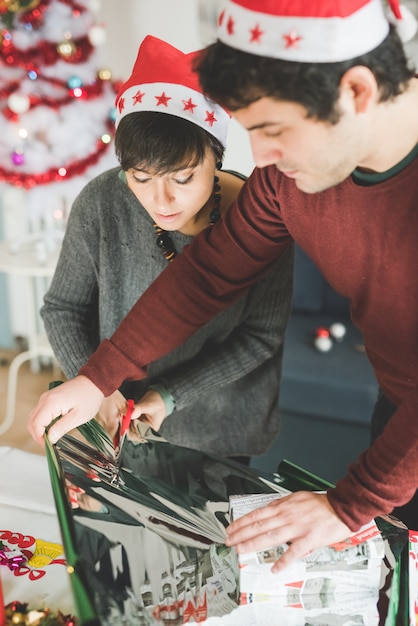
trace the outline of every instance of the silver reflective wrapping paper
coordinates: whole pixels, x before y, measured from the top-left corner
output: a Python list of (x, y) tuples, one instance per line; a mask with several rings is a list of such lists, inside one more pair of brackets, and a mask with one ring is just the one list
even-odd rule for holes
[[(304, 610), (289, 610), (289, 601), (296, 602), (294, 595), (267, 602), (254, 602), (248, 595), (244, 600), (240, 593), (240, 572), (236, 551), (224, 545), (225, 529), (229, 522), (229, 499), (230, 495), (273, 493), (292, 481), (277, 474), (267, 475), (233, 462), (190, 449), (172, 445), (151, 431), (145, 433), (140, 422), (133, 421), (123, 448), (119, 468), (115, 463), (115, 451), (111, 439), (94, 420), (61, 438), (55, 446), (47, 445), (47, 454), (67, 559), (71, 567), (73, 588), (81, 626), (92, 626), (205, 623), (209, 626), (275, 625), (304, 626), (308, 624), (365, 624), (359, 601), (328, 604), (321, 593), (304, 598)], [(381, 583), (389, 588), (394, 565), (402, 542), (402, 530), (388, 524), (395, 541), (387, 542), (387, 569)], [(366, 599), (368, 612), (362, 607), (363, 614), (377, 613), (379, 589), (374, 597)], [(389, 543), (399, 544), (394, 553)]]

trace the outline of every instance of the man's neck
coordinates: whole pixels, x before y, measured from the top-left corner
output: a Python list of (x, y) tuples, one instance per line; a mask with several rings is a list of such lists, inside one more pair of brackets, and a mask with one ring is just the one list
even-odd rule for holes
[(384, 172), (391, 169), (403, 160), (414, 148), (418, 143), (418, 78), (414, 78), (410, 82), (406, 91), (391, 101), (378, 103), (374, 111), (375, 117), (372, 122), (373, 126), (371, 138), (372, 149), (359, 165), (358, 170), (377, 172)]

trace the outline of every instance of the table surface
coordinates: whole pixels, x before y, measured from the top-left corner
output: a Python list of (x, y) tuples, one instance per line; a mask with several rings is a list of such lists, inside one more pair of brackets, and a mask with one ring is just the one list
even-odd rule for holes
[(15, 601), (26, 602), (32, 607), (46, 606), (56, 613), (59, 609), (65, 614), (75, 614), (75, 605), (66, 566), (61, 534), (45, 456), (35, 454), (0, 445), (0, 540), (10, 549), (25, 550), (27, 561), (23, 566), (13, 571), (4, 565), (0, 566), (0, 575), (5, 604)]

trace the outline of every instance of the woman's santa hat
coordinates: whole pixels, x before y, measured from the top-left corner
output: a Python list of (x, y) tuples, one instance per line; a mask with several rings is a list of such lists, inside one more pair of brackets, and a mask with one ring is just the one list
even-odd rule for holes
[(225, 146), (230, 115), (224, 108), (204, 96), (200, 87), (197, 73), (193, 71), (193, 63), (199, 52), (197, 51), (186, 54), (164, 41), (152, 36), (146, 36), (140, 46), (131, 76), (122, 86), (116, 98), (116, 127), (124, 116), (134, 112), (149, 111), (170, 114), (187, 120), (196, 124), (214, 136)]
[(417, 30), (417, 22), (408, 8), (399, 5), (399, 0), (387, 0), (390, 7), (389, 17), (383, 8), (382, 0), (227, 0), (219, 18), (218, 31), (218, 38), (229, 46), (253, 54), (290, 61), (309, 62), (336, 62), (351, 59), (371, 51), (383, 42), (389, 31), (389, 21), (394, 21), (404, 42), (411, 39)]

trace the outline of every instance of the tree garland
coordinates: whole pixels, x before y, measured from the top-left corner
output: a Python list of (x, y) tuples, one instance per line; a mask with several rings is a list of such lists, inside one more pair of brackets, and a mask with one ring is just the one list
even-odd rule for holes
[(55, 64), (58, 60), (62, 60), (68, 63), (76, 64), (88, 61), (95, 48), (89, 40), (88, 36), (84, 36), (70, 41), (65, 41), (58, 45), (53, 42), (44, 41), (31, 48), (24, 50), (20, 50), (15, 47), (8, 36), (3, 34), (0, 43), (0, 50), (2, 54), (2, 64), (26, 69), (28, 70), (42, 66), (50, 66)]
[(52, 167), (45, 171), (40, 173), (28, 173), (9, 170), (5, 167), (0, 166), (0, 183), (5, 183), (26, 189), (30, 189), (38, 185), (50, 184), (54, 182), (61, 182), (82, 175), (88, 168), (97, 163), (103, 154), (108, 150), (113, 133), (113, 129), (108, 121), (108, 134), (104, 133), (101, 138), (97, 139), (93, 152), (85, 158), (77, 159), (60, 167)]
[[(19, 14), (20, 19), (23, 23), (30, 24), (35, 28), (39, 27), (43, 23), (44, 12), (52, 0), (0, 0), (0, 20), (6, 28), (13, 28), (16, 14)], [(68, 5), (75, 11), (81, 13), (85, 11), (84, 7), (73, 0), (61, 0), (62, 3)]]

